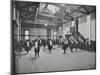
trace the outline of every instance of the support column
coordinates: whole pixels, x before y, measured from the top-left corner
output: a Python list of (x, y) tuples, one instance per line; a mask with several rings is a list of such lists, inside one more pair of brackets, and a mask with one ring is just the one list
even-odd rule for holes
[(62, 34), (64, 40), (65, 38), (65, 25), (63, 23), (62, 30)]
[(16, 10), (14, 5), (13, 12), (13, 19), (15, 22), (16, 18)]
[(88, 37), (90, 41), (91, 38), (91, 34), (90, 30), (91, 20), (91, 15), (87, 15), (87, 20), (88, 30), (87, 34), (88, 32)]
[(20, 37), (19, 39), (20, 32), (20, 28), (19, 17), (19, 11), (17, 9), (17, 17), (16, 21), (18, 25), (18, 26), (17, 30), (18, 28), (17, 32), (18, 31), (17, 35), (18, 41), (19, 43)]
[(20, 37), (22, 37), (21, 34), (21, 19), (19, 19), (19, 40), (23, 39)]

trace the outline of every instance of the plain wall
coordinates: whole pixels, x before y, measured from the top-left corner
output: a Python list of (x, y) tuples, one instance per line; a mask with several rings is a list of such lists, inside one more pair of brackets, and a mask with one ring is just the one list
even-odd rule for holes
[[(96, 34), (95, 34), (96, 32), (95, 32), (95, 28), (96, 28), (96, 19), (95, 19), (95, 13), (94, 16), (92, 14), (90, 14), (90, 17), (92, 17), (90, 18), (90, 24), (89, 24), (89, 20), (87, 20), (88, 18), (87, 17), (88, 15), (79, 18), (78, 20), (79, 20), (79, 24), (78, 24), (78, 31), (82, 34), (84, 38), (89, 38), (91, 41), (95, 41), (97, 39), (95, 38)], [(91, 19), (92, 18), (92, 19)], [(89, 25), (90, 25), (90, 26)]]

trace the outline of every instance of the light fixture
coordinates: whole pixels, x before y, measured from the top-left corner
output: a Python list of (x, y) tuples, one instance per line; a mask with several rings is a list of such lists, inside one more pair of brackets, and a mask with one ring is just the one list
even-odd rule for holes
[(47, 24), (44, 25), (47, 26)]

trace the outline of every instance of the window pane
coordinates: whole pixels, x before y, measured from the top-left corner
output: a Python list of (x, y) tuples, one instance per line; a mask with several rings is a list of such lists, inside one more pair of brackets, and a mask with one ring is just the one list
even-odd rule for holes
[(25, 30), (25, 39), (28, 40), (29, 38), (29, 30)]
[(29, 35), (29, 31), (27, 30), (25, 30), (25, 35)]

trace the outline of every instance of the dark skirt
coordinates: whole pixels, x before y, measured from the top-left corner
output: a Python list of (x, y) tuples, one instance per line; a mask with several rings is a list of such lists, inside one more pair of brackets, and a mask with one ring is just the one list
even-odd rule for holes
[(74, 44), (70, 43), (69, 46), (70, 49), (73, 49), (74, 48)]
[(28, 51), (30, 50), (30, 47), (25, 47), (25, 50)]
[(67, 44), (65, 45), (63, 45), (62, 48), (64, 50), (66, 50), (68, 46)]
[(53, 48), (52, 45), (48, 45), (48, 49), (52, 50), (51, 49)]
[(39, 48), (35, 48), (34, 51), (35, 52), (39, 52), (41, 50)]

